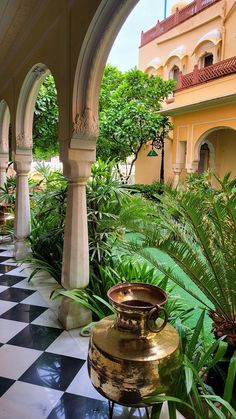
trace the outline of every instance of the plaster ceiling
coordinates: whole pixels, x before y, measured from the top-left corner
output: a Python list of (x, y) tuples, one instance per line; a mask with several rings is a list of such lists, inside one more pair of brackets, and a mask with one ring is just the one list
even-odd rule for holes
[(3, 62), (7, 54), (10, 50), (12, 46), (19, 37), (21, 35), (21, 31), (25, 23), (38, 2), (35, 0), (0, 0), (0, 62)]

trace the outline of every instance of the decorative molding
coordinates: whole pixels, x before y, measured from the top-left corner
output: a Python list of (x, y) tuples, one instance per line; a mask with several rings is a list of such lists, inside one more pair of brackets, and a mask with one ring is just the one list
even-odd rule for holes
[(32, 149), (33, 143), (32, 138), (28, 136), (26, 136), (24, 132), (21, 132), (21, 133), (17, 135), (16, 140), (16, 145), (17, 149)]
[(32, 71), (32, 72), (35, 76), (36, 79), (38, 79), (44, 74), (47, 69), (46, 67), (36, 66), (35, 66), (33, 70)]
[(73, 134), (81, 134), (87, 136), (91, 135), (92, 136), (98, 136), (98, 118), (92, 113), (91, 109), (87, 108), (85, 108), (83, 113), (81, 114), (76, 114), (75, 120), (73, 124)]

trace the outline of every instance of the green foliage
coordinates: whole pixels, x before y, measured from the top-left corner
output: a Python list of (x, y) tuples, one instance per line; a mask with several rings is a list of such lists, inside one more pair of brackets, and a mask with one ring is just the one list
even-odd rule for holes
[[(160, 196), (160, 203), (153, 207), (152, 211), (149, 210), (149, 216), (140, 221), (139, 208), (136, 209), (136, 220), (135, 216), (135, 210), (131, 208), (124, 209), (120, 216), (121, 225), (141, 234), (143, 239), (141, 244), (134, 243), (130, 245), (131, 250), (136, 252), (151, 263), (165, 275), (188, 292), (208, 308), (215, 324), (215, 332), (218, 336), (227, 335), (228, 342), (233, 344), (235, 337), (235, 326), (236, 297), (235, 286), (236, 258), (236, 179), (230, 181), (228, 174), (220, 183), (219, 190), (208, 189), (204, 191), (200, 188), (196, 190), (182, 190), (174, 196), (171, 192)], [(191, 280), (198, 288), (200, 292), (194, 292), (191, 287)], [(154, 248), (158, 250), (157, 257), (153, 257), (150, 250)], [(203, 296), (207, 297), (208, 301)]]
[[(235, 367), (232, 374), (232, 368), (229, 368), (227, 377), (224, 386), (224, 394), (223, 398), (214, 393), (214, 389), (207, 384), (207, 375), (210, 369), (215, 367), (222, 360), (226, 353), (228, 344), (220, 339), (207, 347), (200, 345), (204, 322), (204, 311), (200, 316), (193, 334), (186, 345), (182, 338), (183, 359), (182, 371), (179, 376), (179, 381), (176, 387), (175, 394), (164, 395), (154, 394), (146, 399), (146, 403), (154, 406), (152, 413), (152, 419), (158, 419), (162, 404), (166, 401), (168, 402), (169, 414), (170, 419), (174, 419), (178, 409), (187, 418), (205, 419), (218, 418), (226, 419), (229, 417), (236, 417), (236, 412), (231, 404), (233, 396), (233, 385), (235, 378)], [(234, 365), (235, 359), (235, 354), (232, 359), (232, 365)], [(183, 337), (183, 333), (178, 333)]]
[(172, 80), (164, 81), (158, 76), (151, 78), (146, 74), (135, 68), (123, 74), (114, 67), (108, 65), (105, 70), (101, 88), (99, 107), (99, 123), (100, 131), (97, 146), (97, 153), (104, 161), (112, 155), (118, 163), (126, 161), (127, 157), (133, 156), (131, 167), (127, 177), (122, 180), (126, 181), (129, 178), (132, 167), (143, 145), (154, 139), (164, 126), (166, 134), (170, 128), (170, 123), (167, 117), (159, 115), (160, 106), (161, 102), (173, 91), (175, 84)]
[(36, 102), (35, 108), (33, 128), (33, 154), (35, 159), (42, 160), (46, 160), (51, 157), (59, 154), (58, 129), (58, 122), (59, 116), (57, 100), (57, 93), (55, 83), (52, 75), (49, 75), (44, 81), (39, 91)]
[[(34, 193), (31, 198), (32, 205), (33, 209), (32, 214), (32, 230), (30, 238), (33, 255), (30, 262), (34, 263), (34, 258), (36, 259), (37, 273), (40, 268), (40, 259), (42, 262), (42, 270), (48, 270), (59, 282), (61, 277), (63, 245), (64, 235), (64, 226), (66, 210), (67, 190), (67, 183), (61, 172), (56, 172), (51, 170), (46, 166), (42, 165), (37, 168), (44, 180), (40, 181), (40, 190)], [(127, 190), (123, 190), (120, 180), (116, 179), (113, 162), (103, 162), (99, 159), (92, 167), (91, 177), (87, 184), (87, 200), (90, 266), (91, 275), (99, 275), (99, 270), (98, 265), (107, 262), (111, 256), (112, 246), (116, 236), (123, 233), (119, 228), (114, 228), (115, 221), (117, 220), (121, 209), (131, 198)]]
[(46, 165), (38, 165), (37, 170), (41, 174), (42, 178), (38, 185), (41, 188), (31, 195), (31, 208), (32, 206), (31, 216), (32, 230), (29, 238), (31, 245), (32, 253), (32, 257), (27, 258), (27, 261), (31, 263), (34, 269), (29, 279), (42, 269), (48, 272), (59, 282), (61, 281), (62, 258), (64, 234), (64, 223), (66, 210), (67, 182), (60, 171), (53, 171)]
[(167, 183), (168, 184), (163, 184), (165, 183), (158, 181), (156, 181), (151, 184), (138, 184), (132, 185), (131, 192), (132, 193), (140, 193), (140, 195), (144, 198), (149, 199), (155, 201), (159, 201), (159, 195), (164, 193), (166, 190), (171, 191), (174, 195), (175, 191), (171, 189), (171, 185)]
[(90, 269), (94, 274), (98, 274), (97, 265), (108, 260), (111, 255), (112, 243), (114, 240), (114, 232), (116, 235), (123, 234), (119, 227), (115, 229), (114, 226), (119, 218), (119, 214), (123, 206), (127, 204), (131, 199), (129, 192), (122, 187), (121, 181), (117, 179), (116, 172), (114, 169), (114, 161), (109, 161), (103, 162), (100, 158), (92, 165), (91, 172), (91, 176), (87, 183), (88, 235), (89, 233), (89, 247), (91, 264)]

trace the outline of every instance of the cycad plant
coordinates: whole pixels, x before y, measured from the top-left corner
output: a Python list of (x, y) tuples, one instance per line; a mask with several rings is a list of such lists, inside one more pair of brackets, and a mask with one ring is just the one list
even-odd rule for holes
[[(138, 253), (160, 270), (164, 274), (192, 295), (208, 308), (210, 317), (213, 321), (214, 332), (217, 337), (226, 336), (227, 341), (231, 346), (236, 346), (236, 179), (230, 181), (229, 174), (221, 182), (218, 178), (220, 188), (216, 190), (210, 188), (204, 191), (200, 188), (193, 190), (186, 189), (174, 194), (167, 192), (160, 197), (160, 203), (151, 210), (146, 218), (140, 221), (138, 214), (135, 220), (134, 215), (135, 211), (131, 208), (124, 210), (121, 216), (121, 222), (127, 227), (141, 234), (139, 243), (133, 241), (129, 246), (131, 250)], [(128, 215), (131, 210), (132, 220)]]

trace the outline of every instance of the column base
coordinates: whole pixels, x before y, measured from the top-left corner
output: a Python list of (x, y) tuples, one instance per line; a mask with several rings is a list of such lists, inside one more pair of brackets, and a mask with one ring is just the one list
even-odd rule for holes
[(63, 326), (66, 330), (68, 330), (84, 326), (92, 322), (92, 312), (77, 302), (69, 298), (65, 297), (63, 297), (61, 304), (59, 308), (59, 312), (58, 317)]
[(23, 259), (32, 254), (31, 248), (28, 240), (21, 240), (15, 239), (14, 244), (14, 253), (13, 253), (15, 260), (19, 260)]

